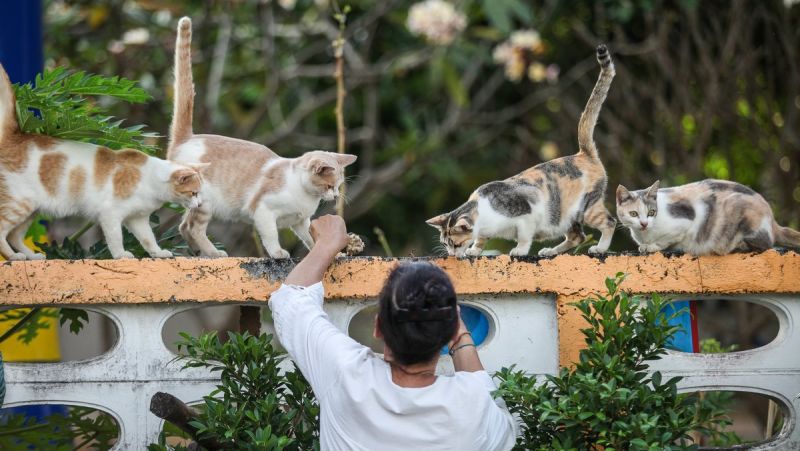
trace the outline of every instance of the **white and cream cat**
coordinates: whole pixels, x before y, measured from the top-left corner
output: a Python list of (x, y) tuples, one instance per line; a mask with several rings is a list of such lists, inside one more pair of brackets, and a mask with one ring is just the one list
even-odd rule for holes
[(769, 249), (775, 244), (791, 247), (800, 248), (800, 232), (778, 225), (773, 216), (772, 210), (764, 198), (747, 186), (729, 181), (709, 179), (676, 187), (659, 189), (658, 181), (646, 189), (631, 192), (622, 185), (618, 186), (616, 196), (618, 218), (624, 226), (628, 227), (641, 252), (653, 252), (668, 250), (688, 253), (692, 255), (724, 255), (733, 252), (759, 252)]
[(589, 248), (589, 253), (603, 253), (607, 251), (617, 224), (603, 204), (607, 185), (607, 176), (593, 138), (598, 116), (615, 74), (614, 64), (605, 45), (599, 45), (596, 50), (597, 59), (601, 67), (601, 72), (580, 119), (578, 127), (578, 153), (542, 163), (505, 180), (489, 182), (473, 192), (468, 201), (453, 211), (429, 219), (427, 223), (440, 231), (440, 241), (451, 256), (479, 256), (487, 239), (496, 237), (516, 240), (517, 244), (509, 254), (519, 256), (527, 255), (534, 240), (549, 240), (564, 235), (564, 241), (553, 248), (544, 248), (539, 251), (539, 256), (551, 256), (569, 250), (584, 241), (583, 225), (601, 230), (601, 237), (598, 244)]
[(113, 258), (133, 258), (132, 254), (123, 248), (122, 225), (127, 227), (152, 257), (172, 257), (171, 252), (160, 249), (149, 225), (149, 216), (166, 202), (177, 202), (189, 208), (201, 205), (200, 189), (201, 176), (197, 169), (152, 157), (132, 149), (117, 151), (93, 144), (55, 139), (47, 136), (26, 134), (20, 131), (16, 115), (16, 103), (13, 89), (4, 69), (0, 65), (0, 255), (9, 260), (43, 259), (44, 255), (32, 251), (24, 243), (24, 236), (36, 213), (40, 212), (56, 218), (78, 215), (96, 222), (100, 225)]
[(269, 256), (276, 258), (288, 258), (290, 254), (279, 245), (278, 228), (291, 228), (307, 247), (314, 245), (309, 230), (311, 216), (315, 213), (321, 200), (333, 200), (338, 196), (340, 186), (344, 181), (344, 168), (357, 160), (354, 155), (317, 151), (308, 152), (297, 158), (282, 158), (263, 145), (218, 135), (194, 134), (192, 128), (194, 90), (191, 62), (191, 20), (184, 16), (178, 24), (175, 54), (174, 110), (167, 156), (170, 160), (189, 163), (210, 163), (209, 167), (204, 171), (203, 204), (186, 212), (180, 227), (181, 233), (191, 247), (206, 256), (226, 256), (225, 252), (216, 249), (207, 237), (206, 230), (209, 222), (213, 217), (229, 221), (241, 221), (253, 223)]

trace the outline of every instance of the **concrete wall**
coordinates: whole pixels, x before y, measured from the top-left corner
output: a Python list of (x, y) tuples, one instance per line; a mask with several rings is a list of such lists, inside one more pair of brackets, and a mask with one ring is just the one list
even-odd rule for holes
[[(601, 259), (584, 256), (561, 256), (549, 259), (483, 258), (469, 260), (433, 259), (451, 275), (461, 300), (482, 310), (491, 321), (490, 337), (479, 351), (489, 371), (511, 364), (538, 374), (553, 373), (576, 358), (582, 342), (578, 329), (584, 326), (578, 313), (568, 303), (604, 290), (604, 278), (621, 271), (629, 274), (625, 287), (633, 292), (725, 297), (758, 302), (773, 310), (782, 325), (776, 339), (768, 345), (751, 351), (719, 355), (691, 355), (672, 353), (658, 365), (667, 374), (685, 376), (682, 390), (724, 389), (749, 391), (769, 395), (778, 401), (787, 419), (778, 440), (762, 446), (766, 449), (800, 449), (800, 430), (795, 426), (800, 400), (800, 337), (796, 329), (800, 316), (800, 254), (771, 251), (756, 255), (742, 254), (723, 257), (610, 256)], [(262, 305), (291, 268), (291, 262), (250, 259), (180, 259), (168, 260), (12, 262), (0, 264), (0, 306), (63, 305), (87, 307), (111, 318), (120, 338), (110, 352), (86, 361), (49, 364), (8, 364), (8, 405), (49, 402), (87, 405), (107, 410), (122, 426), (120, 449), (139, 448), (156, 438), (161, 422), (147, 411), (150, 396), (157, 391), (168, 391), (187, 401), (198, 400), (213, 387), (213, 378), (199, 371), (179, 371), (160, 335), (165, 322), (175, 313), (203, 305), (224, 303)], [(324, 281), (328, 293), (326, 307), (332, 319), (344, 332), (357, 312), (372, 303), (395, 260), (366, 257), (340, 260), (327, 272)], [(442, 359), (440, 372), (452, 371), (448, 360)]]

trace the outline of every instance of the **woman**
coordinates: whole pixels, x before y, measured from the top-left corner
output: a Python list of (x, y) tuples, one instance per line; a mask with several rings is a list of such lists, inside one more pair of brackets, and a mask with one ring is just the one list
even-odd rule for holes
[[(385, 342), (383, 358), (343, 333), (330, 323), (322, 308), (324, 294), (321, 282), (324, 272), (348, 241), (344, 222), (339, 216), (323, 216), (310, 224), (315, 246), (289, 275), (281, 288), (272, 294), (269, 304), (273, 314), (277, 336), (296, 364), (309, 381), (321, 406), (321, 448), (326, 450), (503, 450), (511, 448), (515, 440), (514, 421), (499, 399), (495, 400), (491, 395), (496, 386), (482, 366), (471, 337), (459, 315), (453, 286), (444, 271), (429, 263), (400, 264), (390, 275), (380, 295), (374, 334)], [(448, 344), (456, 371), (453, 376), (436, 376), (435, 371), (440, 349)]]

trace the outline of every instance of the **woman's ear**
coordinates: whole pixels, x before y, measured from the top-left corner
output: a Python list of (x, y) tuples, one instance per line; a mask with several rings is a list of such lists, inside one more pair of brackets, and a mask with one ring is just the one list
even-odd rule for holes
[(383, 336), (380, 330), (379, 323), (379, 319), (377, 313), (375, 316), (374, 322), (373, 337), (377, 339), (382, 340)]

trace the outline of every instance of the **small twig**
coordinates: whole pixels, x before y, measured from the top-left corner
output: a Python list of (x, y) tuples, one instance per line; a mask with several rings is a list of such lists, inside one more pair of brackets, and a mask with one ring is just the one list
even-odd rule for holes
[(228, 52), (232, 29), (232, 22), (230, 14), (224, 13), (221, 19), (221, 24), (219, 29), (216, 43), (213, 52), (211, 67), (209, 73), (207, 95), (205, 101), (211, 120), (212, 124), (216, 122), (219, 116), (219, 98), (226, 58)]
[(380, 243), (387, 257), (393, 257), (393, 253), (386, 238), (385, 234), (382, 229), (376, 227), (372, 230), (377, 236)]
[(69, 241), (74, 242), (77, 240), (90, 229), (94, 226), (94, 222), (87, 222), (77, 231), (68, 237)]
[[(341, 154), (345, 153), (346, 139), (346, 131), (344, 119), (344, 102), (346, 94), (346, 90), (344, 84), (344, 55), (346, 20), (349, 7), (346, 5), (343, 10), (339, 8), (338, 3), (334, 0), (332, 4), (335, 12), (334, 17), (339, 25), (337, 38), (333, 41), (333, 45), (335, 60), (335, 67), (334, 76), (336, 80), (336, 102), (335, 111), (337, 131), (337, 152)], [(344, 210), (346, 194), (346, 184), (343, 183), (340, 188), (340, 195), (337, 201), (336, 209), (338, 216), (344, 216)]]
[(23, 317), (0, 337), (0, 344), (12, 336), (17, 332), (28, 322), (38, 314), (42, 307), (34, 307)]
[(5, 436), (16, 435), (21, 433), (33, 431), (47, 428), (51, 426), (49, 423), (41, 423), (34, 425), (15, 429), (0, 431), (0, 436)]

